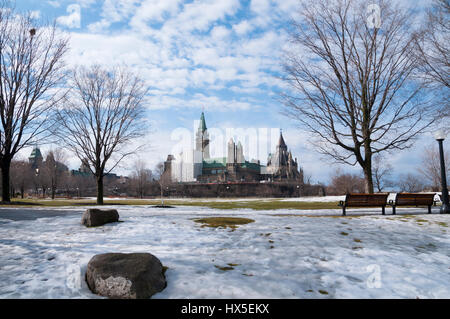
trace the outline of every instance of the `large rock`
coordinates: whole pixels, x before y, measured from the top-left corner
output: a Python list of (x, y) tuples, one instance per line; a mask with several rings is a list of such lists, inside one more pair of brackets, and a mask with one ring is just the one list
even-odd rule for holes
[(119, 220), (119, 215), (117, 211), (118, 210), (112, 209), (107, 210), (93, 209), (87, 209), (84, 214), (83, 214), (81, 223), (86, 226), (88, 227), (92, 227), (104, 225), (104, 224), (114, 222), (118, 222)]
[(132, 253), (128, 254), (118, 253), (107, 253), (94, 256), (87, 265), (86, 278), (87, 283), (91, 291), (97, 294), (111, 298), (130, 299), (136, 299), (149, 298), (154, 294), (163, 290), (166, 286), (166, 282), (162, 265), (158, 258), (148, 253)]

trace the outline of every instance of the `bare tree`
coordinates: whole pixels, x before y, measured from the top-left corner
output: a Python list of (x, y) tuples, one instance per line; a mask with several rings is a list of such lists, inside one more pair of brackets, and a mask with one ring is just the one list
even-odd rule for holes
[(387, 187), (393, 186), (393, 182), (391, 180), (392, 173), (392, 169), (393, 169), (391, 164), (385, 162), (385, 159), (380, 155), (376, 155), (373, 160), (373, 177), (374, 185), (377, 191), (381, 192)]
[(445, 123), (450, 116), (450, 101), (449, 97), (450, 83), (450, 49), (449, 45), (450, 41), (450, 0), (434, 0), (431, 8), (427, 10), (426, 21), (423, 27), (420, 31), (423, 36), (416, 37), (417, 56), (420, 62), (420, 69), (422, 72), (422, 77), (426, 83), (430, 85), (431, 91), (437, 102), (441, 106), (437, 115), (438, 119), (442, 119), (444, 123), (443, 127), (448, 133), (450, 130)]
[(145, 163), (139, 158), (134, 164), (134, 169), (131, 175), (131, 183), (136, 192), (138, 197), (143, 198), (148, 190), (152, 177), (152, 173), (150, 169), (146, 168)]
[(136, 152), (138, 148), (132, 149), (128, 146), (134, 139), (143, 136), (145, 132), (144, 110), (145, 111), (143, 100), (147, 91), (142, 80), (124, 68), (118, 68), (111, 70), (107, 70), (99, 66), (94, 66), (88, 69), (82, 67), (72, 71), (71, 82), (72, 88), (64, 107), (58, 108), (57, 117), (63, 129), (56, 132), (66, 144), (77, 156), (81, 161), (85, 160), (96, 179), (97, 185), (97, 204), (103, 204), (104, 187), (103, 182), (104, 176), (112, 171), (122, 159)]
[[(425, 180), (430, 183), (433, 190), (438, 192), (441, 188), (441, 172), (439, 151), (437, 146), (429, 146), (424, 148), (422, 158), (421, 164), (419, 170)], [(446, 176), (450, 176), (450, 153), (445, 151), (444, 159), (445, 157)]]
[(450, 50), (449, 46), (450, 40), (450, 0), (434, 0), (432, 7), (427, 12), (426, 23), (422, 31), (426, 36), (416, 38), (416, 42), (418, 51), (418, 57), (422, 63), (421, 67), (428, 77), (428, 79), (446, 88), (450, 88)]
[(9, 1), (0, 0), (0, 116), (1, 120), (0, 129), (0, 167), (2, 171), (2, 199), (5, 203), (10, 201), (9, 185), (10, 181), (10, 167), (13, 157), (23, 148), (31, 145), (31, 141), (38, 138), (42, 139), (47, 136), (50, 112), (60, 100), (62, 91), (57, 88), (63, 79), (63, 57), (68, 48), (66, 39), (59, 36), (55, 25), (49, 26), (41, 24), (37, 25), (30, 14), (18, 14)]
[(46, 157), (46, 159), (42, 166), (41, 172), (41, 176), (46, 179), (46, 183), (49, 187), (51, 191), (51, 198), (54, 199), (56, 191), (58, 187), (62, 186), (68, 176), (68, 169), (66, 165), (66, 155), (62, 148), (58, 148), (49, 151)]
[(31, 186), (31, 181), (33, 172), (30, 165), (27, 161), (23, 160), (13, 160), (11, 163), (11, 168), (10, 172), (11, 176), (11, 187), (14, 191), (12, 193), (13, 197), (15, 191), (19, 191), (22, 199), (24, 198), (26, 188)]
[(331, 182), (327, 189), (326, 193), (330, 195), (341, 195), (349, 193), (360, 193), (364, 192), (364, 179), (360, 176), (356, 174), (345, 173), (341, 173), (339, 169), (332, 175)]
[(373, 193), (373, 156), (392, 150), (400, 150), (411, 147), (415, 138), (433, 122), (433, 109), (429, 107), (421, 94), (424, 84), (415, 80), (415, 73), (418, 67), (418, 61), (414, 51), (413, 38), (417, 35), (412, 31), (411, 13), (404, 9), (400, 9), (389, 1), (377, 1), (375, 14), (380, 13), (380, 21), (367, 14), (368, 6), (366, 1), (356, 0), (302, 1), (299, 19), (291, 22), (291, 41), (286, 51), (284, 65), (285, 75), (284, 79), (291, 89), (282, 94), (282, 99), (286, 106), (285, 113), (296, 121), (316, 138), (315, 145), (319, 151), (337, 162), (360, 166), (363, 170), (365, 181), (365, 192)]
[(416, 174), (414, 174), (408, 173), (410, 174), (403, 175), (399, 177), (398, 183), (397, 183), (399, 187), (401, 192), (418, 192), (422, 191), (425, 187), (425, 184), (422, 177)]
[(160, 190), (161, 201), (161, 205), (164, 205), (164, 189), (168, 187), (169, 186), (171, 182), (171, 178), (169, 170), (166, 170), (164, 163), (165, 162), (161, 162), (157, 164), (156, 169), (156, 173), (158, 177), (158, 182)]

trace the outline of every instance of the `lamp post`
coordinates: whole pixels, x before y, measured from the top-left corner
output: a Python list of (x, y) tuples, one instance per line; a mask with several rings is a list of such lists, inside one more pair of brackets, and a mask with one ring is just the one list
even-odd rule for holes
[(446, 179), (446, 173), (444, 155), (443, 146), (443, 142), (445, 138), (445, 133), (441, 130), (437, 130), (439, 131), (436, 131), (434, 136), (437, 141), (438, 141), (439, 145), (440, 162), (441, 172), (441, 181), (442, 195), (441, 197), (442, 205), (440, 209), (440, 213), (443, 214), (450, 214), (449, 196)]

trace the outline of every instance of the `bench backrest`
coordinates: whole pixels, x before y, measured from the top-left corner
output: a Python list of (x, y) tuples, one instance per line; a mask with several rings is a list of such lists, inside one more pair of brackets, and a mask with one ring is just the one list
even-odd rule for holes
[(386, 206), (387, 203), (388, 193), (377, 193), (375, 194), (347, 194), (345, 200), (346, 206)]
[(397, 193), (396, 198), (396, 202), (395, 200), (396, 205), (433, 205), (434, 201), (434, 198), (435, 194), (433, 193)]

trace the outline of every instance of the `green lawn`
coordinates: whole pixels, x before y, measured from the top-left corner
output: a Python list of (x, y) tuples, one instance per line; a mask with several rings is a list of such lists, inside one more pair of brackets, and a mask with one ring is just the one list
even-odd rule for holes
[[(175, 206), (199, 206), (217, 209), (244, 209), (263, 210), (292, 209), (309, 210), (316, 209), (338, 209), (337, 202), (309, 202), (283, 201), (280, 199), (266, 199), (245, 201), (232, 199), (225, 201), (222, 198), (219, 202), (215, 197), (210, 199), (195, 199), (189, 200), (165, 199), (163, 204)], [(33, 199), (13, 199), (12, 204), (1, 204), (0, 207), (28, 207), (32, 206), (39, 207), (71, 207), (91, 205), (96, 205), (95, 200), (78, 199), (59, 199), (55, 200)], [(105, 198), (105, 205), (156, 205), (162, 202), (158, 199), (139, 199), (111, 200)]]

